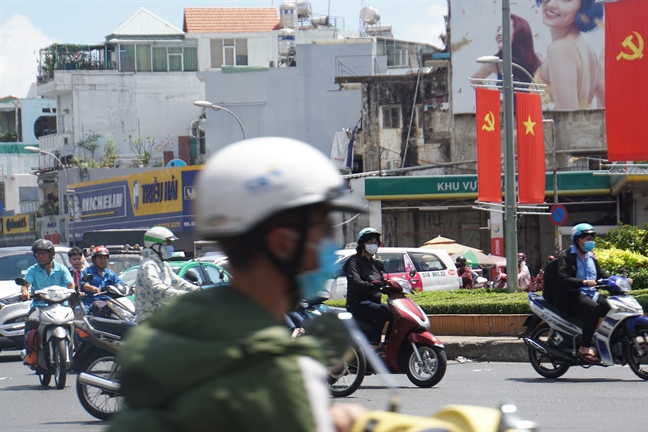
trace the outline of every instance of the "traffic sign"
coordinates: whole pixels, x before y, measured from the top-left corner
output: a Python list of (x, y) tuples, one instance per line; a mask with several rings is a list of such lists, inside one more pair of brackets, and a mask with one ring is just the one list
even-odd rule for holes
[(566, 223), (568, 215), (567, 210), (564, 205), (558, 204), (554, 204), (550, 209), (550, 218), (553, 224), (560, 226)]

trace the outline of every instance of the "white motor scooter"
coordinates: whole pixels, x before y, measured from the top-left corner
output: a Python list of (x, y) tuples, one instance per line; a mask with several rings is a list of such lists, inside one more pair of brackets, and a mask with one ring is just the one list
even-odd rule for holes
[[(74, 309), (70, 306), (62, 304), (67, 301), (76, 302), (76, 292), (72, 289), (56, 286), (51, 286), (35, 292), (31, 297), (35, 300), (43, 300), (48, 304), (40, 308), (40, 317), (35, 346), (38, 360), (36, 364), (27, 365), (39, 375), (41, 385), (48, 386), (51, 379), (54, 374), (56, 389), (63, 389), (66, 383), (67, 371), (71, 367), (72, 352), (74, 341)], [(28, 286), (28, 281), (18, 277), (15, 281), (17, 285)], [(24, 350), (20, 357), (26, 358)]]

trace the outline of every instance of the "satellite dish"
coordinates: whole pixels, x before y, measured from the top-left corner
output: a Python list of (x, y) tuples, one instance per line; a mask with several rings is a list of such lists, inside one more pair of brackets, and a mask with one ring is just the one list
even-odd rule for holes
[(166, 167), (182, 167), (187, 166), (187, 163), (181, 159), (175, 158), (174, 158), (167, 163)]
[(204, 132), (205, 130), (203, 126), (202, 125), (202, 120), (200, 119), (196, 119), (191, 122), (189, 133), (192, 138), (198, 138), (200, 134), (200, 132)]

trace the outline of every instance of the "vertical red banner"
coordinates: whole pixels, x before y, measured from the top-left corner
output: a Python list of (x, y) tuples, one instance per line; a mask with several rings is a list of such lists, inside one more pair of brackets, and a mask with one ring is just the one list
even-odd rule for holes
[(546, 170), (544, 152), (544, 143), (541, 102), (540, 95), (521, 92), (515, 92), (517, 135), (518, 167), (518, 187), (520, 204), (537, 204), (544, 203), (546, 184)]
[(648, 0), (623, 0), (617, 2), (605, 3), (605, 76), (606, 124), (609, 161), (635, 161), (648, 159)]
[(481, 88), (476, 88), (476, 117), (477, 141), (478, 201), (502, 203), (501, 156), (500, 102), (500, 91)]

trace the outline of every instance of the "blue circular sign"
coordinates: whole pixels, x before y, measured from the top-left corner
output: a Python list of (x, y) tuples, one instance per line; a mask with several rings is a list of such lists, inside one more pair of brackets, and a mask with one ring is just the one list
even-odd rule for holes
[(567, 210), (564, 205), (556, 204), (551, 207), (550, 212), (551, 213), (550, 217), (553, 224), (560, 226), (566, 223), (568, 215)]

